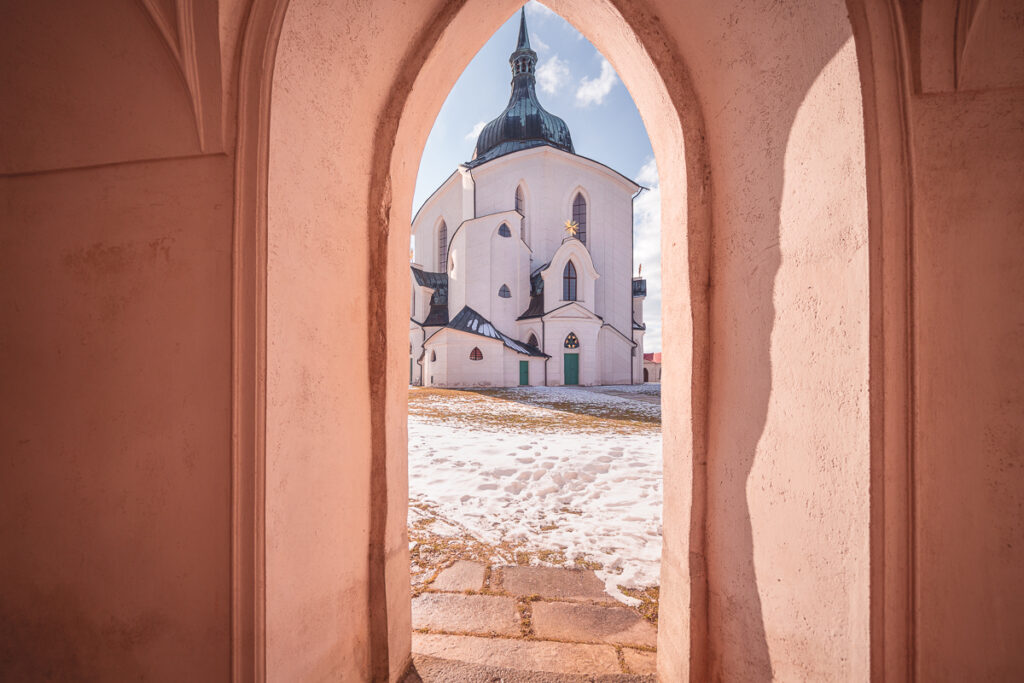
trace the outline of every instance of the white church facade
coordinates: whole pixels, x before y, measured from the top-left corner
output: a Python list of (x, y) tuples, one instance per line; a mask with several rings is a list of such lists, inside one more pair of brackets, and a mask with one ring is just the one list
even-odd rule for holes
[(413, 250), (410, 337), (410, 384), (446, 387), (630, 384), (643, 382), (643, 304), (647, 283), (633, 276), (633, 200), (642, 187), (607, 166), (575, 154), (567, 124), (541, 107), (535, 94), (536, 53), (531, 50), (523, 14), (517, 48), (510, 58), (513, 74), (511, 99), (504, 112), (481, 130), (472, 160), (463, 164), (423, 203), (412, 223)]

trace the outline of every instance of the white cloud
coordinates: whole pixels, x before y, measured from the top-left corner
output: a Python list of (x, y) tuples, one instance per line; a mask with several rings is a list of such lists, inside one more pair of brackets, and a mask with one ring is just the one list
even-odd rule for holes
[(555, 54), (539, 65), (536, 71), (536, 80), (541, 90), (546, 93), (551, 94), (556, 94), (569, 82), (571, 75), (567, 61), (559, 58), (557, 54)]
[(540, 3), (535, 0), (530, 0), (525, 6), (525, 10), (528, 16), (531, 18), (545, 19), (555, 14), (553, 10)]
[(465, 137), (466, 140), (474, 141), (475, 142), (482, 130), (487, 123), (484, 121), (480, 121), (474, 125), (472, 129)]
[(596, 78), (582, 77), (576, 93), (576, 105), (581, 106), (600, 105), (611, 91), (618, 79), (617, 75), (609, 62), (602, 57), (601, 62), (601, 74)]
[(642, 275), (647, 281), (647, 295), (644, 305), (644, 318), (647, 325), (644, 341), (645, 352), (656, 352), (662, 350), (661, 291), (661, 206), (660, 187), (656, 161), (651, 157), (637, 173), (635, 180), (649, 189), (642, 192), (634, 202), (634, 261), (638, 268), (642, 266)]
[(537, 33), (532, 33), (530, 39), (531, 45), (539, 54), (548, 52), (550, 50), (550, 46), (545, 42), (542, 39)]

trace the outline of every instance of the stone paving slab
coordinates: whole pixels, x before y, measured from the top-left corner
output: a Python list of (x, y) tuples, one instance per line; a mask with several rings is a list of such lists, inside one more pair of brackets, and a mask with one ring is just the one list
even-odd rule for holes
[(578, 641), (602, 642), (612, 644), (656, 647), (658, 629), (632, 609), (624, 606), (612, 606), (559, 602), (546, 602), (538, 601), (532, 603), (532, 623), (536, 637)]
[(412, 665), (401, 683), (657, 683), (656, 676), (652, 675), (626, 674), (572, 674), (545, 672), (539, 672), (469, 663), (417, 654), (412, 656)]
[(495, 667), (503, 667), (523, 671), (563, 674), (622, 674), (615, 648), (609, 645), (595, 645), (538, 641), (412, 633), (412, 650), (415, 654)]
[(509, 597), (482, 595), (468, 595), (449, 593), (423, 593), (412, 600), (412, 628), (417, 629), (426, 629), (486, 635), (491, 634), (518, 636), (521, 632), (519, 614), (514, 599)]
[(459, 560), (450, 567), (443, 570), (428, 587), (434, 590), (460, 592), (469, 590), (480, 591), (483, 587), (485, 568), (482, 564), (464, 560)]
[(635, 650), (627, 648), (623, 648), (623, 657), (629, 671), (634, 674), (649, 675), (653, 675), (657, 673), (657, 657), (656, 653), (645, 651)]
[(552, 567), (525, 567), (510, 566), (501, 568), (502, 586), (505, 592), (519, 596), (537, 595), (546, 598), (576, 600), (591, 600), (616, 604), (615, 600), (605, 592), (604, 585), (591, 570), (583, 570)]

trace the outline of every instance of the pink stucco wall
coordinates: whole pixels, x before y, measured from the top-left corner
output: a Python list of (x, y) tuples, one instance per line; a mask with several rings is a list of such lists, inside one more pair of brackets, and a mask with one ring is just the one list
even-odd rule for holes
[[(416, 165), (430, 126), (456, 74), (517, 3), (336, 3), (227, 0), (178, 13), (178, 2), (111, 1), (99, 7), (34, 2), (6, 8), (0, 27), (0, 174), (0, 548), (0, 679), (151, 680), (291, 680), (396, 678), (409, 652), (404, 414), (408, 304), (407, 233)], [(663, 680), (861, 679), (910, 670), (921, 680), (1021, 677), (1023, 616), (1020, 438), (1022, 205), (1021, 34), (1008, 3), (981, 3), (961, 15), (878, 0), (801, 3), (552, 0), (613, 62), (638, 104), (657, 152), (663, 197), (665, 298), (665, 541), (659, 667)]]

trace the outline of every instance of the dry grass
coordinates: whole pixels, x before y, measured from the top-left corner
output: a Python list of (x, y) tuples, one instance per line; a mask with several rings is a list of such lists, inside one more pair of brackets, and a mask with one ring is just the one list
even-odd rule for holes
[(639, 589), (632, 589), (619, 586), (619, 590), (624, 594), (630, 597), (640, 600), (641, 604), (635, 608), (639, 612), (649, 621), (657, 627), (658, 622), (658, 617), (660, 593), (660, 586), (652, 586)]
[(626, 434), (659, 431), (661, 426), (660, 417), (628, 406), (620, 408), (599, 404), (532, 401), (532, 397), (500, 389), (464, 391), (429, 387), (409, 389), (409, 414), (450, 424), (456, 428), (473, 428), (486, 431), (547, 432), (552, 430), (607, 434)]

